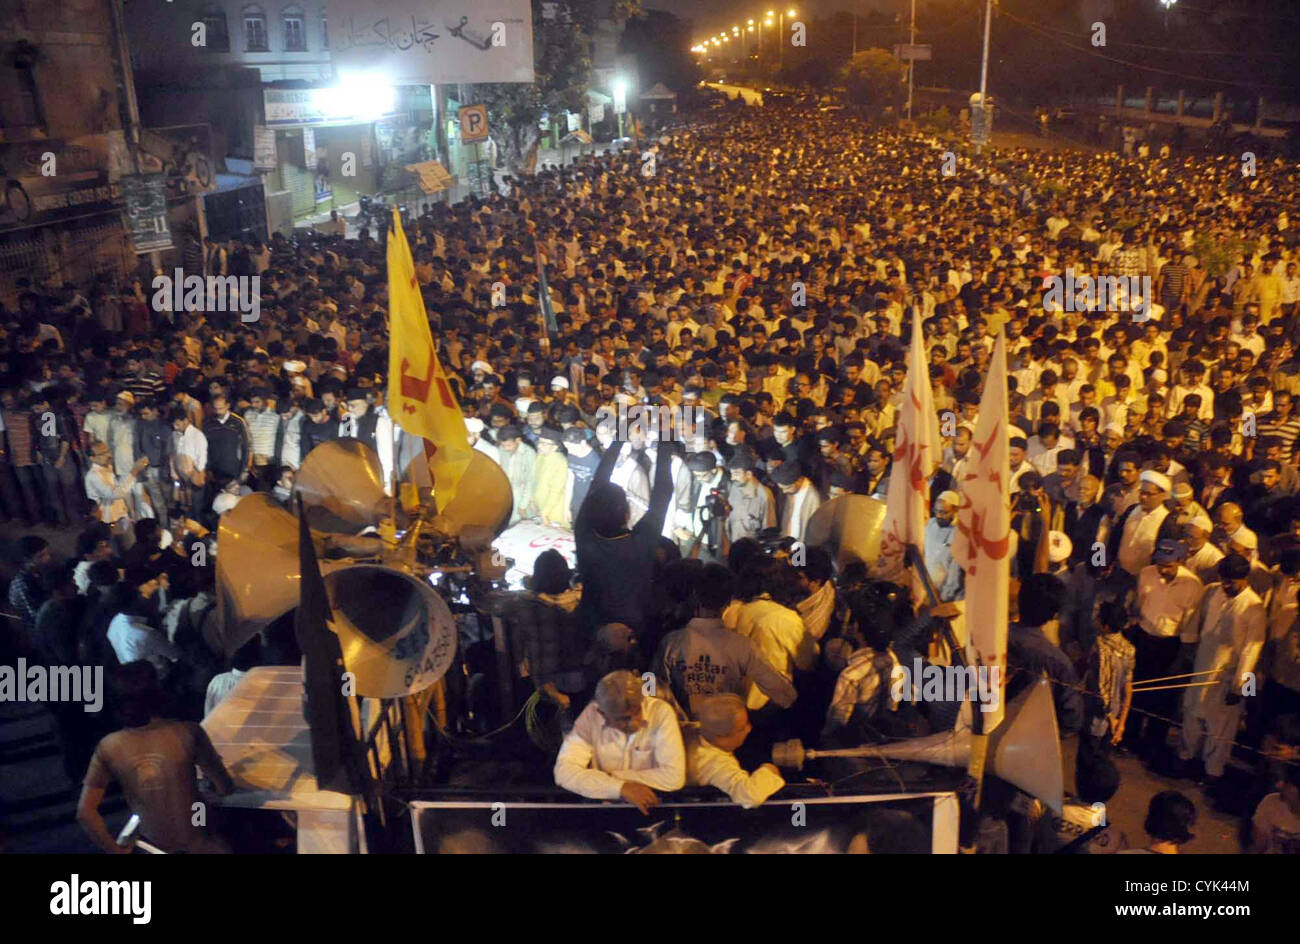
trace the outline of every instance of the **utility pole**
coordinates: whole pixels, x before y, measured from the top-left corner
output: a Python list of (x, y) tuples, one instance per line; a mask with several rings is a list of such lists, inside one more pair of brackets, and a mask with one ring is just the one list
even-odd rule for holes
[(985, 22), (984, 26), (979, 105), (983, 120), (987, 123), (989, 115), (987, 103), (987, 77), (990, 41), (990, 32), (993, 0), (986, 0)]
[(916, 7), (916, 0), (911, 0), (911, 14), (909, 43), (911, 56), (909, 60), (908, 77), (907, 117), (910, 122), (913, 112), (913, 79), (915, 64), (915, 49), (916, 27), (915, 21)]
[(988, 89), (988, 30), (993, 21), (993, 0), (984, 0), (984, 55), (979, 67), (979, 107), (984, 108), (984, 96)]

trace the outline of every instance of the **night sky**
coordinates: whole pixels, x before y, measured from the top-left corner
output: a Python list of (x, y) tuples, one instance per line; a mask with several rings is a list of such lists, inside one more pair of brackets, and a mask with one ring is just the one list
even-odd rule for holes
[[(696, 29), (693, 34), (700, 38), (733, 25), (741, 25), (751, 17), (757, 21), (767, 9), (778, 10), (778, 5), (772, 0), (765, 3), (761, 0), (678, 0), (643, 0), (643, 6), (649, 9), (662, 9), (694, 22)], [(841, 10), (848, 11), (854, 9), (864, 15), (873, 10), (892, 12), (908, 10), (908, 0), (812, 0), (802, 0), (792, 3), (786, 0), (785, 8), (793, 7), (801, 14), (808, 14), (814, 17), (825, 17)]]

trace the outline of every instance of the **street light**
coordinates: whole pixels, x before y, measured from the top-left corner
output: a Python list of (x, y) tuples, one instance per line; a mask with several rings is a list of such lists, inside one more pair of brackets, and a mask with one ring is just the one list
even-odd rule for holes
[(797, 15), (797, 11), (793, 7), (783, 11), (780, 18), (778, 50), (778, 69), (783, 68), (783, 53), (786, 35), (784, 22), (787, 15), (792, 18)]

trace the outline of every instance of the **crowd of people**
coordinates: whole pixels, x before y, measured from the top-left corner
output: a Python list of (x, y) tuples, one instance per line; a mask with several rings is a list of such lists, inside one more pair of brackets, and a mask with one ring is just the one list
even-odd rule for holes
[[(500, 196), (427, 206), (405, 226), (439, 355), (456, 386), (471, 444), (500, 463), (514, 492), (513, 518), (574, 531), (577, 572), (544, 555), (529, 590), (499, 602), (520, 631), (521, 663), (541, 696), (573, 717), (554, 769), (557, 783), (586, 797), (623, 798), (644, 809), (686, 781), (718, 785), (740, 804), (759, 803), (783, 782), (758, 756), (781, 736), (844, 745), (950, 729), (958, 706), (891, 698), (895, 666), (944, 657), (937, 628), (962, 607), (964, 577), (948, 550), (994, 339), (1004, 333), (1008, 350), (1015, 551), (1009, 694), (1044, 674), (1052, 681), (1061, 734), (1078, 737), (1078, 802), (1106, 802), (1119, 787), (1114, 750), (1134, 750), (1161, 772), (1204, 783), (1207, 797), (1254, 821), (1250, 848), (1295, 852), (1300, 835), (1295, 755), (1300, 741), (1300, 474), (1296, 465), (1300, 251), (1287, 211), (1300, 187), (1296, 166), (1264, 161), (1252, 177), (1229, 157), (1004, 150), (951, 160), (943, 141), (775, 107), (670, 131), (637, 151), (589, 157), (508, 183)], [(0, 510), (11, 521), (83, 526), (77, 559), (55, 565), (42, 538), (30, 538), (8, 597), (35, 649), (58, 663), (151, 661), (199, 717), (209, 682), (225, 669), (202, 630), (212, 601), (210, 566), (193, 566), (196, 541), (211, 547), (220, 516), (254, 490), (288, 501), (300, 463), (320, 443), (349, 436), (371, 445), (389, 473), (410, 454), (384, 403), (388, 357), (384, 232), (328, 233), (214, 244), (185, 261), (209, 275), (260, 278), (260, 320), (158, 304), (145, 274), (120, 290), (28, 287), (5, 313)], [(933, 605), (803, 542), (817, 508), (845, 494), (885, 497), (912, 318), (918, 315), (945, 453), (929, 484), (934, 507), (924, 549)], [(1110, 277), (1145, 279), (1141, 306), (1047, 301), (1048, 285), (1069, 273), (1078, 286)], [(1209, 685), (1135, 693), (1134, 684), (1188, 674)], [(539, 316), (543, 267), (555, 322)], [(1014, 848), (1044, 848), (1018, 828)]]

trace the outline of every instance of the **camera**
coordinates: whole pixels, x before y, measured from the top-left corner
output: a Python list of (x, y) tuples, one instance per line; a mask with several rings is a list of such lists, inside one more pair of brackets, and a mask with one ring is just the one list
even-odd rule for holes
[(783, 554), (788, 554), (797, 542), (791, 537), (783, 535), (777, 526), (760, 530), (755, 536), (767, 556), (775, 556)]
[(1031, 492), (1021, 492), (1017, 494), (1015, 502), (1015, 510), (1019, 512), (1037, 513), (1041, 513), (1041, 504), (1039, 498)]
[(730, 513), (732, 509), (723, 490), (716, 488), (711, 488), (704, 502), (704, 507), (707, 511), (706, 519), (717, 519), (726, 518)]

